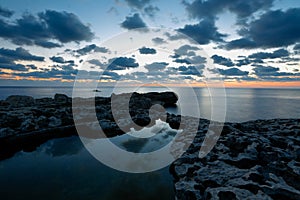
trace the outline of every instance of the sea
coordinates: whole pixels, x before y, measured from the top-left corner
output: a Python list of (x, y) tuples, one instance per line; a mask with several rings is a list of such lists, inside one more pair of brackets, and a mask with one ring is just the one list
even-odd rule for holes
[[(78, 137), (72, 137), (49, 140), (31, 152), (18, 152), (13, 157), (0, 161), (0, 189), (1, 199), (73, 199), (101, 199), (105, 200), (124, 199), (136, 200), (165, 199), (174, 199), (173, 177), (169, 174), (169, 166), (153, 172), (135, 174), (119, 171), (109, 167), (95, 159), (84, 146)], [(211, 119), (215, 113), (224, 117), (224, 121), (233, 122), (241, 122), (259, 119), (288, 118), (300, 118), (300, 89), (294, 88), (274, 88), (270, 89), (260, 88), (230, 88), (211, 91), (207, 88), (179, 88), (151, 87), (133, 88), (125, 87), (116, 89), (112, 87), (102, 87), (95, 91), (84, 88), (80, 88), (77, 96), (83, 97), (100, 96), (109, 96), (113, 93), (126, 93), (136, 91), (141, 93), (156, 91), (175, 91), (179, 98), (177, 106), (166, 110), (171, 113), (194, 116)], [(53, 97), (57, 93), (73, 96), (73, 87), (0, 87), (0, 101), (11, 95), (28, 95), (36, 98)], [(141, 144), (132, 142), (125, 134), (112, 139), (126, 150), (134, 152), (157, 147), (157, 140), (161, 146), (161, 137)], [(168, 131), (162, 134), (168, 135)]]

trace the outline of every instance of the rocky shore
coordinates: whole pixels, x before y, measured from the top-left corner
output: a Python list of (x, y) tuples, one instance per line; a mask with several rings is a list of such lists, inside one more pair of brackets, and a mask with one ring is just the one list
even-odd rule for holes
[[(221, 200), (230, 199), (295, 199), (300, 200), (300, 119), (283, 119), (259, 120), (240, 123), (225, 123), (224, 127), (217, 123), (213, 124), (213, 129), (207, 134), (210, 122), (204, 119), (198, 119), (165, 113), (163, 107), (175, 106), (178, 99), (177, 95), (171, 92), (158, 93), (154, 92), (143, 94), (138, 93), (114, 95), (110, 97), (82, 98), (71, 98), (62, 94), (57, 94), (52, 98), (35, 99), (28, 96), (11, 96), (0, 102), (0, 160), (11, 157), (18, 151), (33, 151), (39, 145), (52, 138), (64, 137), (77, 134), (73, 120), (89, 129), (92, 123), (99, 123), (107, 137), (112, 137), (122, 134), (133, 127), (133, 122), (138, 125), (137, 129), (147, 126), (152, 126), (155, 119), (164, 119), (171, 127), (178, 130), (180, 123), (187, 132), (193, 132), (188, 128), (195, 124), (199, 125), (196, 137), (185, 134), (183, 138), (176, 138), (180, 146), (185, 146), (185, 142), (194, 142), (187, 149), (185, 153), (170, 166), (170, 172), (174, 178), (174, 186), (177, 199), (181, 200), (204, 199), (217, 199)], [(223, 128), (221, 135), (211, 152), (203, 158), (199, 158), (199, 151), (205, 137), (212, 138), (217, 138), (213, 130), (221, 127)], [(89, 137), (102, 137), (90, 131), (85, 135)], [(90, 117), (94, 113), (96, 121)], [(114, 108), (110, 107), (113, 101)], [(176, 146), (173, 153), (176, 154)], [(129, 101), (129, 113), (128, 106)]]
[[(198, 132), (192, 144), (184, 155), (170, 166), (170, 171), (174, 178), (174, 185), (177, 199), (184, 200), (200, 199), (229, 200), (236, 199), (240, 200), (245, 199), (255, 199), (300, 200), (300, 119), (275, 119), (271, 120), (259, 120), (240, 123), (225, 123), (222, 133), (215, 146), (211, 152), (205, 157), (201, 159), (198, 157), (200, 148), (207, 129), (207, 123), (200, 123)], [(215, 137), (212, 133), (211, 137)]]
[[(72, 135), (78, 135), (74, 123), (73, 110), (80, 112), (80, 115), (76, 115), (76, 119), (77, 123), (88, 128), (93, 121), (88, 118), (96, 112), (97, 121), (108, 138), (122, 134), (132, 126), (133, 122), (142, 127), (147, 125), (151, 126), (154, 122), (150, 120), (149, 113), (149, 109), (155, 104), (161, 105), (161, 107), (175, 106), (178, 99), (177, 95), (171, 92), (165, 92), (161, 93), (153, 92), (149, 93), (143, 94), (136, 93), (130, 94), (111, 95), (112, 97), (79, 98), (71, 98), (63, 94), (57, 94), (52, 98), (45, 98), (35, 99), (29, 96), (22, 96), (18, 95), (10, 96), (5, 100), (0, 100), (0, 160), (10, 157), (20, 150), (28, 151), (32, 151), (38, 146), (48, 140), (54, 138), (64, 137)], [(112, 98), (113, 99), (117, 115), (122, 119), (130, 118), (132, 121), (123, 121), (123, 129), (120, 129), (115, 120), (117, 116), (113, 116), (111, 105)], [(94, 134), (92, 130), (85, 136), (92, 137), (100, 137)], [(128, 109), (128, 101), (130, 117), (123, 115)], [(157, 116), (153, 118), (160, 118), (160, 111)]]

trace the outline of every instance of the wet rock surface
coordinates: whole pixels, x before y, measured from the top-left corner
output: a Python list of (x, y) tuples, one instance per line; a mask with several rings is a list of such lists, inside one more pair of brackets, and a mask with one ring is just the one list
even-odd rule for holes
[(219, 200), (230, 199), (294, 199), (292, 200), (300, 199), (300, 136), (300, 119), (274, 119), (272, 120), (259, 120), (240, 123), (225, 123), (222, 133), (216, 144), (210, 153), (202, 159), (198, 157), (200, 148), (207, 131), (207, 124), (200, 125), (198, 132), (192, 144), (184, 154), (170, 166), (170, 171), (174, 177), (174, 183), (177, 199), (183, 200), (188, 199), (215, 199)]

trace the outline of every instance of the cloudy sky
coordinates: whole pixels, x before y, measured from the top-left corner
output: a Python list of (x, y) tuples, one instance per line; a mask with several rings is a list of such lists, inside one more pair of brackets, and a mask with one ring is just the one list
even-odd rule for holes
[[(216, 74), (225, 81), (225, 85), (229, 87), (300, 87), (300, 0), (178, 0), (171, 1), (161, 0), (57, 0), (47, 1), (25, 0), (0, 0), (0, 85), (27, 86), (72, 86), (77, 74), (81, 74), (80, 79), (87, 82), (100, 72), (102, 77), (100, 81), (106, 84), (118, 82), (131, 83), (140, 83), (147, 79), (150, 83), (157, 84), (163, 82), (174, 84), (179, 84), (183, 81), (192, 84), (202, 86), (208, 73)], [(208, 68), (209, 62), (214, 64)], [(131, 50), (125, 54), (125, 50)]]

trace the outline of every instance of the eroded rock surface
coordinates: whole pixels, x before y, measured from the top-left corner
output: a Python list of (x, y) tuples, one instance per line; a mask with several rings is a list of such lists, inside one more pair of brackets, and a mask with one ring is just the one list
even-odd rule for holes
[(295, 200), (300, 199), (300, 130), (300, 119), (275, 119), (273, 120), (259, 120), (242, 123), (225, 123), (223, 131), (213, 150), (205, 157), (201, 159), (198, 156), (201, 145), (207, 131), (207, 125), (200, 126), (197, 135), (192, 144), (185, 154), (171, 165), (170, 170), (175, 179), (174, 184), (177, 198), (181, 200), (190, 199), (214, 199), (218, 200), (233, 199), (291, 199)]

